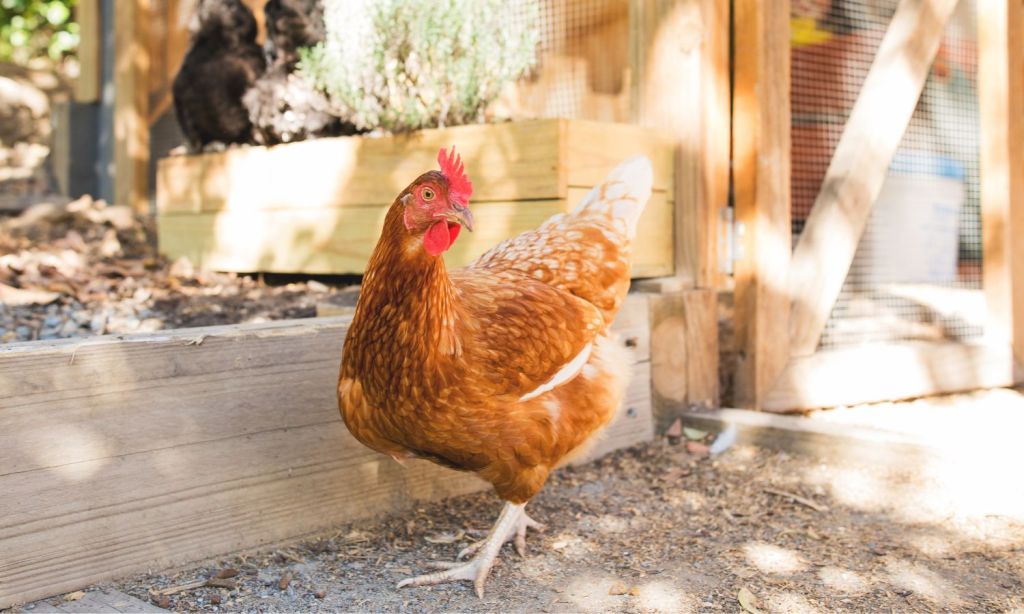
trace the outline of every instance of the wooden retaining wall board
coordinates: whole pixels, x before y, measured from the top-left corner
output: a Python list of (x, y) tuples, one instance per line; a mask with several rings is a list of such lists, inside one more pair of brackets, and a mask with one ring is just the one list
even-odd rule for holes
[(641, 221), (634, 262), (634, 277), (668, 275), (673, 272), (674, 144), (658, 131), (627, 125), (576, 120), (550, 119), (419, 131), (403, 136), (325, 138), (272, 147), (235, 147), (224, 152), (165, 158), (159, 162), (157, 181), (158, 232), (161, 251), (173, 259), (184, 255), (203, 267), (225, 271), (333, 274), (361, 274), (379, 234), (386, 210), (403, 188), (424, 171), (436, 168), (437, 149), (454, 145), (463, 157), (475, 188), (471, 202), (478, 232), (464, 233), (445, 259), (452, 265), (464, 264), (499, 241), (533, 228), (553, 214), (569, 209), (614, 166), (630, 155), (647, 154), (654, 166), (654, 196)]
[[(350, 318), (341, 317), (179, 330), (154, 334), (15, 344), (0, 347), (0, 609), (142, 570), (162, 568), (299, 536), (353, 520), (409, 508), (414, 501), (465, 494), (488, 486), (474, 477), (418, 461), (403, 466), (356, 443), (341, 422), (336, 405), (335, 386), (343, 340)], [(644, 295), (631, 295), (615, 325), (634, 358), (634, 376), (622, 412), (595, 455), (652, 438), (648, 308)]]

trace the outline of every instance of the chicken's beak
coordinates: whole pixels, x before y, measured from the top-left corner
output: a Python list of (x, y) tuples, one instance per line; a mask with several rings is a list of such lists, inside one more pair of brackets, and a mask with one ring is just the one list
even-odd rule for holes
[(446, 217), (451, 221), (458, 223), (469, 231), (471, 232), (474, 230), (473, 225), (474, 220), (472, 214), (468, 208), (453, 203), (451, 208)]

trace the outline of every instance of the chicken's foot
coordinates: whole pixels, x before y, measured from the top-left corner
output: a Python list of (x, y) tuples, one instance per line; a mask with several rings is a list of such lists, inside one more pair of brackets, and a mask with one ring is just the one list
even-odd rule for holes
[(460, 559), (470, 555), (474, 555), (472, 559), (464, 563), (456, 562), (433, 562), (431, 566), (441, 568), (441, 571), (406, 579), (399, 582), (398, 587), (431, 585), (461, 580), (469, 580), (473, 581), (477, 596), (482, 599), (484, 594), (484, 585), (503, 544), (509, 541), (514, 541), (519, 554), (525, 553), (525, 536), (527, 528), (540, 530), (544, 527), (525, 514), (525, 504), (516, 504), (506, 503), (498, 519), (485, 539), (463, 550), (459, 555)]

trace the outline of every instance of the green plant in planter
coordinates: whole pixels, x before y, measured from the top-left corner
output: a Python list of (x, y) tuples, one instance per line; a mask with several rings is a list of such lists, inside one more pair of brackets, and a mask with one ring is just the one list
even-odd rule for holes
[(539, 11), (537, 0), (514, 2), (503, 0), (381, 0), (375, 1), (325, 0), (326, 41), (305, 52), (299, 69), (325, 92), (344, 118), (364, 130), (382, 129), (395, 132), (480, 122), (488, 104), (496, 98), (504, 85), (519, 78), (536, 63)]

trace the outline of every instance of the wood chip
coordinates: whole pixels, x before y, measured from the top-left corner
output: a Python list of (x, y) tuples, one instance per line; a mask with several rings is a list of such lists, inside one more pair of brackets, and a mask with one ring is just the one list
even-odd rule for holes
[(806, 498), (789, 492), (766, 487), (763, 492), (790, 499), (795, 502), (803, 505), (819, 512), (828, 512), (828, 507)]
[(150, 593), (156, 596), (166, 596), (175, 594), (181, 592), (191, 590), (205, 586), (208, 581), (204, 579), (194, 581), (157, 590), (151, 590)]
[(82, 599), (86, 594), (82, 591), (75, 591), (64, 595), (63, 598), (66, 601), (77, 601)]
[(220, 570), (215, 574), (215, 578), (223, 579), (227, 579), (236, 577), (239, 573), (238, 569), (228, 567)]
[(280, 579), (278, 583), (278, 588), (283, 591), (287, 589), (291, 582), (293, 578), (293, 573), (289, 571), (284, 574)]
[(204, 584), (205, 586), (233, 590), (237, 588), (237, 583), (234, 579), (218, 578), (214, 577), (207, 580)]
[(738, 601), (743, 609), (745, 611), (749, 614), (761, 614), (760, 610), (755, 605), (756, 599), (752, 593), (745, 586), (739, 589), (737, 597)]
[(628, 593), (629, 589), (624, 583), (620, 582), (616, 582), (608, 589), (608, 594), (615, 596), (624, 595)]

